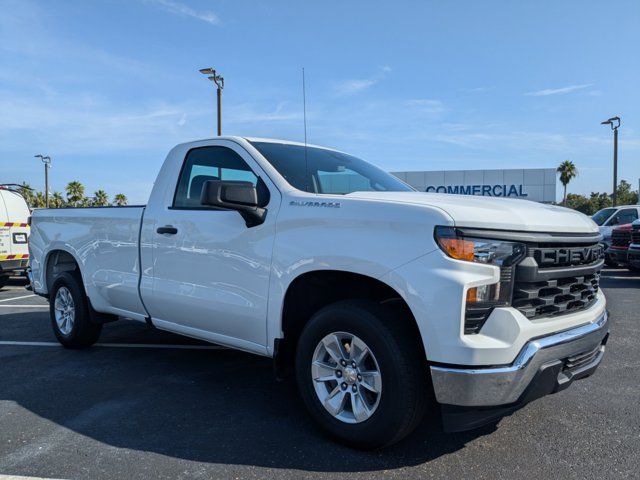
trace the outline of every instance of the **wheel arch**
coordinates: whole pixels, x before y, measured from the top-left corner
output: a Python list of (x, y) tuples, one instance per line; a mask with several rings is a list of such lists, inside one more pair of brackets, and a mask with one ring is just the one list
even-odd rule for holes
[(118, 319), (116, 315), (98, 312), (93, 308), (90, 296), (89, 296), (80, 265), (81, 264), (72, 252), (62, 248), (56, 248), (49, 251), (46, 256), (44, 264), (44, 281), (46, 286), (47, 296), (51, 296), (51, 289), (57, 277), (64, 272), (70, 272), (75, 274), (79, 277), (80, 285), (85, 295), (89, 311), (91, 322), (100, 324), (112, 322)]
[[(400, 293), (382, 280), (368, 275), (345, 270), (311, 270), (300, 274), (290, 282), (284, 295), (280, 318), (281, 336), (275, 339), (274, 348), (274, 357), (277, 376), (281, 378), (290, 375), (296, 351), (297, 341), (306, 324), (317, 311), (329, 304), (348, 299), (362, 299), (388, 305), (398, 311), (398, 318), (409, 323), (415, 331), (416, 338), (421, 339), (421, 333), (415, 318), (409, 306)], [(423, 354), (424, 352), (423, 341), (418, 341)]]
[(61, 273), (66, 271), (77, 272), (84, 287), (84, 281), (82, 277), (82, 273), (80, 267), (80, 263), (72, 252), (62, 248), (54, 248), (49, 251), (45, 258), (43, 274), (43, 280), (46, 287), (47, 294), (51, 294), (51, 288), (57, 276)]

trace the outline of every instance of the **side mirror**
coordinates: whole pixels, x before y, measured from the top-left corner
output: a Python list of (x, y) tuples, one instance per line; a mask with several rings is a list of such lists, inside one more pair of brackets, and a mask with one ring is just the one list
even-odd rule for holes
[(252, 227), (263, 223), (266, 217), (266, 209), (258, 207), (257, 189), (251, 182), (241, 181), (219, 180), (207, 180), (203, 185), (201, 195), (201, 204), (228, 210), (233, 210), (238, 211), (245, 220), (247, 227)]

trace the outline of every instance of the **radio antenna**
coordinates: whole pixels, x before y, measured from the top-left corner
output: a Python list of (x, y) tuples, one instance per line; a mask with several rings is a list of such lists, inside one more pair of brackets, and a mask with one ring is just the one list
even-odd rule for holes
[(308, 169), (307, 150), (307, 133), (306, 110), (306, 95), (305, 74), (305, 70), (302, 66), (302, 82), (303, 104), (303, 114), (304, 136), (304, 149), (305, 171), (305, 189), (308, 193), (309, 189), (308, 181), (309, 173)]

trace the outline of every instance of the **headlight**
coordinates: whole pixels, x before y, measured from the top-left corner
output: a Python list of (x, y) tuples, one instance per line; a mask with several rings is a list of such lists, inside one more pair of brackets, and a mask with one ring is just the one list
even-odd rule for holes
[(512, 265), (522, 258), (526, 250), (525, 244), (485, 238), (464, 237), (461, 231), (453, 227), (436, 227), (435, 232), (435, 238), (440, 248), (450, 257), (455, 259), (487, 264), (494, 265), (500, 267)]
[(453, 227), (436, 227), (434, 234), (436, 242), (440, 248), (447, 256), (459, 260), (496, 266), (500, 269), (500, 281), (496, 283), (469, 288), (466, 293), (465, 333), (478, 333), (484, 322), (494, 307), (510, 305), (513, 287), (513, 266), (523, 258), (526, 252), (526, 248), (524, 244), (487, 238), (465, 236), (461, 230)]

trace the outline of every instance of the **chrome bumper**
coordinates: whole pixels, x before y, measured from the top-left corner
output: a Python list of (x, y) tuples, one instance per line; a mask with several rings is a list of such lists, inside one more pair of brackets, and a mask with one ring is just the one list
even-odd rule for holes
[(470, 407), (482, 407), (508, 405), (519, 401), (538, 373), (552, 368), (557, 372), (557, 389), (567, 385), (575, 379), (589, 374), (598, 366), (602, 359), (609, 328), (608, 316), (605, 311), (596, 322), (530, 341), (525, 345), (511, 365), (485, 368), (481, 367), (467, 368), (446, 367), (433, 365), (430, 367), (434, 389), (437, 401), (443, 404)]

